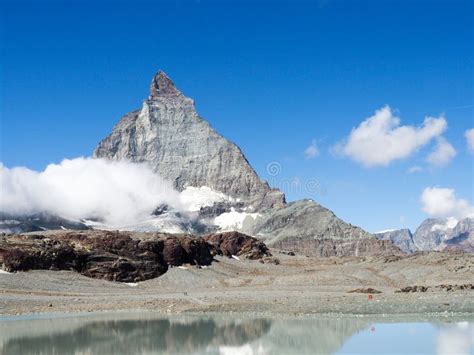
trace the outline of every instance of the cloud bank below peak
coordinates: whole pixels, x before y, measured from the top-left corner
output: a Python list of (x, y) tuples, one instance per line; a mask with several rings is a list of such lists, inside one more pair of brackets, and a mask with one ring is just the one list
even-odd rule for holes
[(396, 116), (388, 105), (376, 111), (374, 115), (361, 122), (358, 127), (352, 129), (348, 137), (334, 147), (333, 151), (336, 155), (350, 158), (366, 167), (387, 166), (397, 160), (402, 160), (407, 158), (434, 139), (439, 138), (438, 145), (434, 152), (430, 154), (429, 160), (434, 164), (445, 165), (455, 154), (454, 148), (440, 136), (447, 130), (447, 121), (443, 116), (437, 117), (426, 117), (420, 127), (405, 125), (400, 125), (400, 118)]
[(161, 178), (146, 164), (140, 164), (123, 161), (110, 161), (102, 159), (77, 158), (64, 160), (59, 164), (49, 164), (45, 170), (40, 172), (21, 167), (7, 168), (0, 163), (0, 184), (2, 195), (0, 202), (0, 212), (16, 215), (32, 214), (45, 212), (69, 219), (76, 220), (87, 218), (98, 218), (111, 225), (134, 223), (149, 216), (158, 205), (165, 204), (182, 211), (183, 207), (179, 192), (175, 190), (170, 183)]

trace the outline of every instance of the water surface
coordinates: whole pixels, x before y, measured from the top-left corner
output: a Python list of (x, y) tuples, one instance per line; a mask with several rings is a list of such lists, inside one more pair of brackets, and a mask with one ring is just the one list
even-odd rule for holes
[(92, 315), (23, 317), (0, 317), (0, 354), (125, 354), (186, 353), (209, 354), (356, 354), (423, 354), (474, 354), (474, 321), (470, 316), (417, 318), (402, 316), (386, 318), (360, 317), (353, 316), (285, 317), (274, 318), (224, 315), (202, 316), (166, 316), (150, 313), (109, 313)]

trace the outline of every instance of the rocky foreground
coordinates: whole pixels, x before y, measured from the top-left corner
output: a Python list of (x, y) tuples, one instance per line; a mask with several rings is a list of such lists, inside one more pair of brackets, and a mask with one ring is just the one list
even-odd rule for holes
[(438, 252), (390, 255), (338, 257), (319, 258), (275, 249), (268, 250), (262, 242), (238, 233), (223, 233), (210, 235), (201, 239), (186, 235), (172, 235), (156, 233), (122, 233), (98, 231), (57, 231), (0, 237), (0, 258), (4, 269), (13, 273), (0, 272), (0, 315), (45, 312), (72, 312), (118, 310), (150, 310), (168, 313), (195, 312), (236, 312), (278, 314), (341, 313), (350, 314), (377, 314), (474, 312), (474, 254)]
[(138, 282), (158, 277), (166, 273), (170, 266), (194, 265), (198, 267), (211, 265), (215, 255), (223, 255), (227, 257), (242, 257), (250, 259), (261, 259), (272, 256), (264, 243), (242, 233), (232, 232), (213, 234), (202, 237), (161, 233), (138, 233), (89, 230), (87, 231), (61, 231), (16, 235), (0, 235), (0, 265), (3, 264), (3, 269), (8, 272), (36, 270), (68, 270), (77, 272), (87, 277), (124, 282)]

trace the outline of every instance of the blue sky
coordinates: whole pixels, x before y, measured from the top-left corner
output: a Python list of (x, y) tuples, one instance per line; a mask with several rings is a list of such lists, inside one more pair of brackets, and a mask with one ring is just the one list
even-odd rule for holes
[[(464, 131), (474, 127), (474, 25), (472, 1), (335, 1), (296, 2), (118, 1), (48, 1), (34, 2), (1, 0), (1, 161), (8, 167), (23, 166), (42, 171), (47, 164), (67, 158), (90, 155), (98, 141), (106, 135), (123, 114), (139, 107), (148, 93), (149, 81), (158, 69), (163, 69), (186, 95), (195, 99), (198, 112), (222, 134), (239, 145), (259, 174), (278, 187), (283, 185), (289, 199), (313, 198), (345, 220), (371, 231), (403, 227), (415, 228), (427, 215), (421, 209), (420, 196), (425, 187), (453, 188), (458, 196), (473, 204), (474, 156), (468, 152)], [(333, 147), (348, 137), (352, 130), (385, 105), (389, 105), (403, 126), (421, 127), (426, 116), (444, 116), (449, 126), (441, 135), (458, 153), (443, 167), (432, 167), (425, 159), (437, 145), (438, 136), (419, 146), (405, 158), (393, 160), (386, 166), (365, 166), (348, 155), (335, 157)], [(303, 153), (314, 139), (320, 155), (308, 160)], [(282, 171), (275, 178), (266, 172), (269, 162), (279, 162)], [(410, 174), (406, 171), (415, 166), (421, 166), (424, 171)], [(287, 187), (294, 178), (301, 182), (300, 187)]]

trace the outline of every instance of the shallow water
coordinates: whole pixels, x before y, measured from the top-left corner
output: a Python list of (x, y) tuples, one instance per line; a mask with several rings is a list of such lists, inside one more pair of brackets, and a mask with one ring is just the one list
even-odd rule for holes
[(402, 354), (474, 354), (474, 320), (471, 316), (443, 317), (411, 317), (405, 316), (377, 317), (333, 316), (277, 318), (224, 315), (200, 316), (174, 316), (168, 317), (151, 313), (109, 313), (89, 315), (25, 317), (0, 317), (0, 354), (144, 354), (167, 353), (230, 354), (311, 354), (317, 353)]

